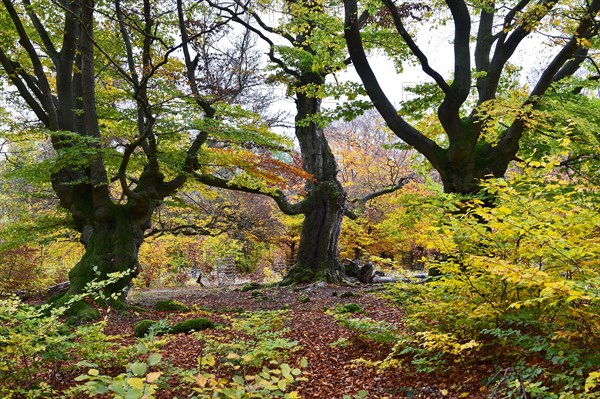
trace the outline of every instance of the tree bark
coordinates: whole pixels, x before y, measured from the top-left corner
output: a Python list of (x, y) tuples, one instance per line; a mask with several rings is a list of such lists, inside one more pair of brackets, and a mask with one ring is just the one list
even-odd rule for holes
[[(338, 283), (344, 282), (346, 277), (343, 267), (338, 259), (338, 241), (345, 209), (346, 193), (337, 178), (338, 169), (334, 156), (324, 135), (323, 127), (311, 119), (320, 113), (321, 99), (298, 93), (296, 97), (296, 122), (295, 133), (300, 145), (302, 158), (305, 170), (313, 175), (313, 180), (307, 182), (306, 187), (305, 211), (296, 263), (290, 269), (281, 284), (286, 285), (319, 281)], [(304, 78), (315, 84), (324, 84), (324, 79), (316, 75), (306, 74)]]
[(143, 240), (143, 233), (149, 222), (141, 223), (135, 218), (130, 206), (113, 206), (108, 214), (100, 220), (95, 220), (93, 224), (84, 226), (84, 235), (82, 239), (85, 246), (85, 252), (82, 258), (69, 273), (69, 278), (71, 285), (67, 295), (79, 294), (85, 291), (87, 284), (93, 281), (99, 281), (106, 280), (111, 273), (120, 272), (127, 273), (116, 282), (104, 288), (104, 295), (109, 296), (115, 294), (115, 299), (124, 300), (130, 287), (131, 279), (137, 275), (139, 267), (137, 258), (139, 248)]
[(290, 269), (281, 284), (286, 285), (319, 281), (325, 281), (333, 283), (338, 283), (346, 281), (346, 276), (342, 266), (338, 259), (338, 241), (341, 229), (344, 212), (345, 193), (338, 181), (319, 182), (313, 187), (309, 196), (310, 210), (306, 213), (301, 232), (300, 241), (296, 263)]
[[(150, 218), (160, 201), (177, 190), (184, 183), (188, 173), (193, 169), (193, 162), (206, 135), (199, 135), (187, 151), (184, 172), (167, 182), (160, 170), (154, 127), (155, 117), (146, 91), (150, 78), (165, 61), (153, 62), (150, 49), (156, 38), (151, 34), (157, 23), (152, 18), (151, 1), (144, 0), (144, 41), (134, 49), (126, 28), (121, 30), (130, 68), (129, 73), (115, 63), (111, 64), (130, 86), (137, 109), (138, 134), (132, 140), (124, 140), (122, 156), (116, 180), (110, 179), (103, 160), (101, 133), (96, 94), (98, 52), (109, 58), (94, 39), (94, 31), (98, 29), (94, 19), (98, 4), (91, 0), (60, 3), (59, 12), (64, 14), (64, 30), (54, 36), (38, 15), (39, 9), (30, 6), (28, 1), (1, 0), (22, 49), (18, 54), (9, 47), (0, 46), (0, 66), (9, 74), (9, 78), (23, 99), (50, 133), (53, 148), (57, 151), (82, 149), (79, 158), (71, 163), (61, 164), (51, 177), (52, 186), (64, 208), (72, 215), (75, 229), (81, 234), (80, 240), (85, 247), (85, 255), (69, 273), (70, 287), (66, 294), (59, 298), (53, 298), (57, 306), (69, 302), (74, 295), (84, 293), (89, 282), (105, 280), (112, 272), (127, 272), (120, 279), (104, 288), (104, 294), (112, 298), (108, 304), (118, 304), (124, 299), (132, 279), (137, 273), (137, 257), (144, 230), (150, 227)], [(92, 308), (83, 301), (75, 302), (70, 312), (78, 316), (93, 317)], [(144, 170), (136, 170), (128, 164), (133, 152), (145, 156)], [(143, 78), (138, 77), (133, 55), (138, 49), (142, 54)], [(112, 196), (120, 194), (109, 187), (111, 181), (120, 181), (121, 187), (119, 203)], [(27, 61), (20, 65), (17, 55)]]

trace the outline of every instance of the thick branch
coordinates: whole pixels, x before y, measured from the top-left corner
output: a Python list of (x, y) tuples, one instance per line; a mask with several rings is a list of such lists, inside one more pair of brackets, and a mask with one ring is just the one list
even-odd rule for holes
[(196, 64), (192, 60), (189, 49), (189, 36), (186, 29), (185, 21), (185, 17), (183, 9), (183, 0), (177, 0), (178, 20), (181, 38), (182, 38), (182, 47), (186, 68), (188, 83), (193, 96), (198, 106), (202, 108), (206, 117), (213, 118), (216, 112), (209, 102), (201, 96), (198, 87), (195, 76)]
[(569, 76), (571, 76), (579, 69), (581, 65), (587, 58), (589, 51), (589, 47), (579, 47), (574, 53), (572, 58), (562, 66), (558, 72), (552, 78), (553, 82), (557, 82)]
[(45, 126), (49, 127), (49, 118), (46, 112), (29, 91), (26, 85), (19, 76), (12, 61), (7, 56), (1, 48), (0, 51), (0, 63), (6, 72), (9, 78), (15, 86), (21, 96), (37, 117)]
[(382, 0), (391, 13), (396, 29), (408, 46), (412, 53), (416, 56), (420, 63), (423, 71), (433, 78), (438, 85), (445, 94), (449, 90), (449, 86), (440, 74), (431, 67), (426, 56), (417, 45), (412, 38), (403, 25), (402, 20), (397, 8), (392, 0)]
[(28, 15), (45, 48), (47, 53), (55, 66), (59, 66), (59, 54), (56, 50), (46, 30), (43, 25), (39, 19), (32, 6), (30, 0), (23, 0)]
[(576, 71), (575, 66), (579, 66), (583, 60), (578, 62), (577, 58), (581, 52), (588, 53), (579, 40), (583, 38), (590, 38), (598, 34), (599, 24), (595, 21), (595, 17), (600, 11), (600, 0), (593, 0), (586, 16), (580, 23), (571, 39), (569, 41), (554, 58), (543, 72), (531, 93), (530, 92), (528, 103), (535, 104), (539, 101), (539, 96), (543, 95), (549, 86), (560, 77), (559, 73), (562, 67), (566, 64), (568, 60), (574, 58), (574, 64), (567, 67)]
[[(588, 38), (598, 34), (599, 24), (595, 21), (595, 17), (600, 11), (600, 0), (593, 0), (589, 7), (586, 17), (581, 21), (574, 34), (569, 41), (552, 60), (541, 75), (535, 86), (530, 93), (524, 105), (537, 105), (547, 90), (560, 74), (561, 68), (567, 64), (569, 69), (573, 67), (566, 62), (574, 57), (581, 48), (580, 38)], [(515, 154), (518, 149), (518, 141), (522, 135), (525, 129), (525, 121), (522, 119), (516, 119), (500, 138), (498, 144), (495, 148), (496, 152), (504, 153), (509, 152)]]
[[(81, 34), (80, 49), (82, 62), (81, 73), (82, 103), (83, 118), (85, 125), (85, 131), (79, 133), (100, 139), (100, 131), (98, 120), (95, 90), (95, 73), (93, 36), (88, 36)], [(108, 179), (99, 150), (98, 154), (94, 156), (90, 165), (90, 182), (93, 188), (93, 198), (95, 206), (103, 206), (109, 199), (108, 184)], [(87, 0), (88, 2), (82, 11), (82, 18), (85, 24), (84, 29), (92, 32), (94, 22), (93, 7), (93, 0)]]
[(125, 46), (127, 62), (130, 72), (133, 83), (136, 89), (139, 85), (139, 78), (136, 70), (131, 39), (124, 20), (123, 13), (121, 7), (121, 0), (116, 0), (115, 3), (116, 16), (118, 21), (120, 31)]
[(169, 228), (167, 227), (157, 227), (153, 226), (149, 231), (145, 232), (144, 238), (147, 238), (158, 235), (159, 237), (166, 233), (174, 235), (193, 236), (200, 236), (198, 235), (216, 237), (224, 232), (224, 230), (220, 230), (214, 231), (209, 229), (205, 226), (189, 225), (181, 225)]
[(471, 23), (468, 9), (463, 0), (447, 0), (446, 2), (452, 14), (454, 26), (454, 79), (449, 90), (446, 94), (442, 103), (438, 109), (438, 118), (448, 136), (451, 143), (462, 141), (467, 132), (463, 127), (460, 114), (460, 108), (466, 100), (469, 94), (471, 86), (470, 45), (470, 27)]
[(357, 0), (345, 0), (345, 37), (349, 52), (356, 70), (360, 77), (371, 100), (386, 122), (388, 126), (397, 136), (410, 145), (414, 147), (430, 161), (435, 168), (440, 167), (440, 162), (439, 155), (442, 150), (436, 143), (423, 135), (399, 116), (395, 108), (389, 100), (381, 88), (367, 59), (360, 34), (360, 29), (357, 8)]
[[(475, 63), (477, 72), (483, 73), (487, 74), (490, 67), (490, 58), (491, 50), (494, 39), (492, 31), (495, 13), (494, 12), (494, 4), (492, 1), (492, 4), (484, 5), (482, 7), (477, 35), (475, 50)], [(477, 90), (480, 98), (486, 95), (486, 76), (479, 76), (477, 79)]]
[(10, 0), (2, 0), (3, 3), (13, 23), (19, 36), (19, 42), (27, 53), (33, 67), (34, 73), (37, 79), (37, 85), (43, 94), (39, 99), (46, 112), (48, 120), (48, 127), (53, 130), (58, 130), (58, 120), (50, 86), (46, 76), (40, 59), (15, 8)]
[[(495, 98), (501, 75), (505, 65), (512, 56), (520, 44), (533, 30), (527, 25), (523, 24), (515, 28), (509, 36), (510, 31), (516, 14), (522, 11), (532, 0), (521, 0), (514, 8), (509, 11), (505, 17), (502, 29), (496, 36), (496, 45), (492, 59), (487, 70), (480, 70), (478, 67), (478, 71), (485, 71), (486, 75), (481, 84), (478, 81), (479, 103)], [(555, 4), (556, 0), (540, 0), (534, 7), (537, 11), (530, 20), (532, 25), (538, 22), (544, 18)], [(537, 12), (541, 7), (545, 7), (545, 12)]]
[(282, 212), (288, 215), (295, 215), (307, 213), (308, 202), (304, 200), (294, 204), (290, 203), (285, 195), (281, 190), (269, 191), (265, 191), (264, 189), (247, 187), (230, 181), (230, 180), (221, 178), (211, 175), (194, 172), (193, 175), (196, 180), (209, 186), (228, 189), (250, 193), (263, 195), (271, 197), (275, 201)]
[(358, 209), (358, 213), (346, 207), (344, 210), (344, 215), (352, 220), (357, 220), (360, 214), (364, 209), (367, 202), (380, 196), (392, 193), (402, 188), (415, 178), (416, 174), (410, 174), (410, 175), (400, 178), (396, 184), (389, 186), (375, 192), (370, 193), (363, 197), (349, 201), (349, 202), (358, 204), (357, 211)]
[(451, 86), (455, 96), (453, 100), (455, 107), (460, 107), (464, 102), (469, 94), (471, 85), (470, 42), (470, 30), (471, 22), (469, 12), (466, 3), (462, 0), (447, 0), (446, 2), (451, 12), (453, 18), (455, 34), (454, 35), (454, 79)]
[(360, 208), (365, 206), (367, 202), (380, 196), (392, 193), (403, 188), (405, 186), (412, 180), (415, 178), (416, 174), (411, 174), (400, 178), (396, 184), (389, 186), (377, 191), (373, 192), (351, 202), (357, 202)]

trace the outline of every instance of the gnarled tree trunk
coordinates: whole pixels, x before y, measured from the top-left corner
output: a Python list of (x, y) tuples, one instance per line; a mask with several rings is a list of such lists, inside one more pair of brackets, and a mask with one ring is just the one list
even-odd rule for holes
[(338, 240), (341, 229), (344, 210), (345, 193), (337, 181), (318, 183), (312, 190), (309, 197), (310, 209), (306, 214), (303, 222), (297, 259), (295, 263), (288, 273), (284, 280), (283, 284), (301, 283), (313, 281), (326, 281), (335, 283), (344, 281), (346, 276), (337, 257), (338, 251)]
[(140, 223), (132, 214), (130, 206), (112, 206), (112, 212), (100, 220), (96, 220), (90, 225), (84, 226), (82, 241), (85, 246), (85, 252), (82, 258), (69, 273), (69, 278), (71, 285), (67, 294), (76, 294), (84, 292), (87, 284), (95, 280), (106, 280), (112, 272), (125, 272), (124, 276), (116, 282), (107, 286), (103, 292), (108, 296), (115, 294), (117, 300), (124, 300), (130, 285), (131, 279), (138, 274), (138, 251), (143, 239), (143, 233), (147, 223)]
[[(535, 116), (531, 110), (535, 109), (552, 84), (574, 74), (588, 58), (590, 47), (583, 44), (584, 39), (598, 38), (597, 16), (600, 11), (600, 0), (583, 2), (571, 9), (579, 14), (570, 37), (566, 36), (556, 53), (544, 67), (532, 88), (522, 102), (523, 113), (497, 123), (497, 137), (490, 139), (484, 128), (487, 110), (475, 106), (466, 114), (474, 81), (476, 85), (478, 106), (494, 100), (502, 93), (502, 78), (507, 75), (506, 65), (526, 38), (535, 31), (540, 21), (550, 15), (557, 2), (540, 2), (545, 6), (536, 11), (526, 23), (514, 23), (529, 2), (515, 2), (511, 7), (472, 7), (464, 1), (446, 1), (447, 11), (451, 13), (454, 32), (452, 42), (454, 67), (451, 80), (447, 80), (431, 66), (426, 55), (411, 35), (405, 24), (409, 21), (410, 9), (424, 6), (406, 3), (399, 5), (390, 0), (382, 0), (386, 12), (390, 15), (397, 33), (425, 72), (444, 95), (437, 112), (438, 119), (447, 137), (447, 148), (436, 143), (403, 118), (384, 92), (369, 63), (361, 35), (361, 29), (365, 21), (357, 0), (344, 0), (345, 16), (344, 36), (352, 62), (371, 100), (390, 128), (396, 135), (423, 155), (441, 175), (445, 191), (471, 195), (479, 190), (479, 182), (491, 176), (503, 177), (511, 161), (515, 160), (523, 134), (527, 131), (528, 119)], [(505, 24), (499, 27), (496, 21), (503, 19)]]
[[(346, 276), (338, 258), (338, 242), (345, 210), (346, 193), (337, 178), (338, 169), (334, 156), (325, 137), (323, 129), (319, 124), (312, 121), (308, 122), (309, 117), (317, 115), (320, 111), (321, 99), (300, 94), (296, 94), (296, 106), (297, 112), (295, 133), (300, 145), (302, 158), (305, 170), (312, 174), (314, 179), (306, 183), (305, 217), (302, 227), (297, 259), (295, 264), (289, 270), (282, 283), (284, 285), (317, 281), (323, 281), (338, 283), (345, 281)], [(314, 75), (307, 75), (311, 82), (317, 84), (324, 84), (323, 78)]]
[[(157, 22), (154, 17), (151, 1), (143, 1), (143, 40), (134, 44), (119, 1), (114, 4), (127, 61), (127, 68), (113, 65), (132, 93), (137, 109), (137, 130), (134, 137), (129, 137), (129, 131), (122, 137), (103, 139), (96, 95), (97, 78), (103, 74), (96, 67), (96, 62), (101, 62), (104, 72), (107, 60), (100, 61), (96, 53), (99, 43), (93, 39), (98, 27), (94, 17), (101, 5), (92, 0), (54, 3), (48, 7), (58, 7), (50, 12), (58, 19), (50, 24), (37, 13), (42, 10), (25, 2), (3, 0), (8, 29), (19, 39), (17, 49), (0, 43), (0, 65), (18, 93), (50, 135), (58, 160), (51, 181), (60, 203), (71, 215), (85, 247), (85, 254), (69, 274), (71, 288), (60, 298), (54, 298), (56, 306), (72, 302), (73, 296), (85, 292), (88, 283), (104, 280), (113, 272), (127, 272), (120, 279), (104, 288), (104, 293), (112, 298), (110, 304), (118, 304), (125, 296), (131, 280), (137, 271), (137, 256), (144, 230), (149, 227), (151, 215), (162, 199), (176, 191), (185, 182), (186, 174), (180, 174), (168, 182), (160, 171), (159, 154), (154, 127), (156, 119), (147, 91), (151, 77), (162, 64), (152, 60)], [(104, 165), (102, 145), (113, 147), (116, 141), (119, 148), (120, 163), (114, 171)], [(193, 167), (193, 162), (205, 136), (199, 134), (188, 150), (184, 168), (188, 173)], [(93, 318), (95, 312), (84, 300), (74, 302), (71, 313)], [(129, 163), (134, 152), (144, 165), (142, 171)], [(56, 31), (61, 13), (63, 29)], [(120, 188), (110, 185), (116, 181), (120, 183)], [(134, 32), (140, 33), (138, 25)]]

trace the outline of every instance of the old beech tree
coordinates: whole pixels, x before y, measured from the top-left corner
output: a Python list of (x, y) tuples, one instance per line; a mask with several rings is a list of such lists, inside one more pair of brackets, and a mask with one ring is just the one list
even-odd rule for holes
[[(347, 107), (327, 115), (322, 108), (323, 99), (335, 92), (352, 96), (356, 94), (356, 88), (332, 85), (326, 82), (327, 76), (344, 69), (348, 63), (342, 32), (343, 21), (321, 1), (273, 1), (263, 4), (259, 2), (255, 4), (235, 0), (231, 2), (208, 2), (211, 6), (229, 14), (233, 20), (258, 36), (269, 46), (268, 56), (275, 71), (271, 78), (285, 85), (295, 104), (295, 121), (294, 132), (299, 144), (304, 168), (310, 175), (304, 187), (304, 199), (291, 205), (281, 191), (271, 195), (284, 213), (304, 215), (296, 261), (283, 280), (282, 285), (313, 281), (344, 282), (347, 277), (338, 258), (338, 241), (344, 215), (353, 215), (348, 209), (348, 196), (338, 178), (338, 166), (324, 132), (324, 127), (332, 120), (346, 112), (352, 114), (361, 108), (348, 103)], [(409, 180), (401, 178), (390, 185), (359, 200), (365, 201), (401, 188)], [(261, 16), (272, 14), (274, 9), (280, 17), (277, 26), (269, 26)], [(232, 188), (233, 184), (222, 181), (220, 186)], [(247, 191), (260, 192), (236, 186)]]
[[(420, 30), (430, 10), (427, 3), (397, 3), (391, 0), (382, 0), (378, 16), (396, 31), (396, 36), (410, 51), (413, 58), (431, 79), (439, 95), (437, 104), (437, 120), (446, 137), (441, 141), (436, 141), (402, 117), (384, 93), (368, 61), (363, 44), (360, 21), (369, 12), (360, 10), (358, 0), (344, 0), (345, 12), (345, 37), (352, 61), (374, 105), (395, 134), (422, 154), (440, 174), (446, 192), (472, 193), (478, 190), (478, 180), (490, 175), (501, 177), (517, 154), (520, 140), (535, 117), (535, 110), (552, 84), (573, 75), (588, 63), (593, 75), (599, 75), (594, 53), (598, 40), (600, 0), (582, 1), (530, 0), (508, 1), (481, 1), (447, 0), (441, 3), (435, 14), (446, 13), (453, 26), (453, 36), (450, 44), (454, 55), (452, 77), (443, 77), (429, 62), (425, 49), (420, 48), (411, 32), (416, 29), (410, 22), (418, 24)], [(510, 60), (525, 43), (526, 38), (537, 34), (540, 45), (544, 37), (550, 44), (544, 53), (532, 54), (530, 49), (528, 55), (532, 63), (545, 62), (532, 87), (519, 85), (517, 77), (510, 76)], [(498, 119), (498, 98), (502, 93), (507, 79), (516, 82), (517, 89), (513, 93), (518, 102), (512, 104), (513, 109)], [(490, 120), (495, 118), (497, 123), (490, 126)], [(370, 3), (363, 6), (373, 9)]]
[[(280, 175), (287, 173), (283, 163), (265, 156), (264, 166), (254, 158), (254, 153), (242, 152), (243, 163), (236, 156), (236, 150), (251, 143), (257, 147), (281, 148), (282, 142), (264, 126), (259, 116), (222, 102), (221, 97), (200, 84), (195, 70), (202, 67), (202, 59), (191, 52), (195, 43), (223, 28), (228, 20), (213, 18), (199, 4), (170, 3), (149, 1), (96, 3), (92, 0), (49, 2), (4, 0), (0, 15), (3, 33), (0, 43), (0, 77), (14, 88), (5, 92), (14, 98), (15, 117), (21, 108), (27, 117), (22, 122), (49, 134), (55, 153), (51, 182), (61, 204), (70, 213), (86, 252), (69, 274), (71, 286), (66, 296), (82, 292), (89, 281), (106, 278), (111, 272), (126, 272), (126, 276), (105, 290), (121, 300), (138, 268), (138, 249), (151, 222), (151, 216), (164, 199), (182, 187), (191, 176), (219, 171), (209, 166), (218, 163), (223, 167), (232, 164), (242, 173), (264, 175), (271, 166)], [(219, 148), (210, 149), (209, 140)], [(250, 71), (238, 70), (244, 76)], [(249, 164), (252, 170), (243, 170)]]

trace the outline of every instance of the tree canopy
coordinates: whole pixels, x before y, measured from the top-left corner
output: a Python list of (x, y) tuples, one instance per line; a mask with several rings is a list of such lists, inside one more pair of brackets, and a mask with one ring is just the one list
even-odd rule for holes
[[(554, 84), (574, 76), (578, 71), (595, 83), (598, 74), (597, 53), (600, 2), (520, 1), (509, 2), (491, 1), (447, 1), (434, 4), (384, 2), (380, 5), (354, 0), (345, 0), (345, 36), (352, 62), (375, 106), (395, 134), (426, 157), (440, 174), (447, 192), (471, 193), (478, 190), (478, 180), (490, 175), (502, 177), (510, 162), (516, 159), (522, 137), (529, 132), (534, 132), (543, 118), (540, 114), (541, 102)], [(377, 12), (381, 19), (375, 23), (395, 29), (395, 40), (404, 46), (411, 59), (419, 65), (432, 81), (419, 87), (417, 99), (412, 102), (417, 108), (434, 110), (436, 116), (427, 123), (412, 122), (410, 114), (399, 112), (384, 93), (369, 63), (361, 31), (361, 20)], [(452, 27), (452, 75), (444, 76), (433, 68), (427, 55), (427, 49), (419, 45), (414, 23), (431, 25), (448, 24)], [(526, 39), (535, 36), (546, 51), (540, 51), (536, 57), (541, 64), (541, 72), (528, 84), (523, 84), (517, 71), (520, 66), (510, 63), (517, 51), (526, 46)], [(527, 49), (529, 59), (533, 60), (532, 50)]]

